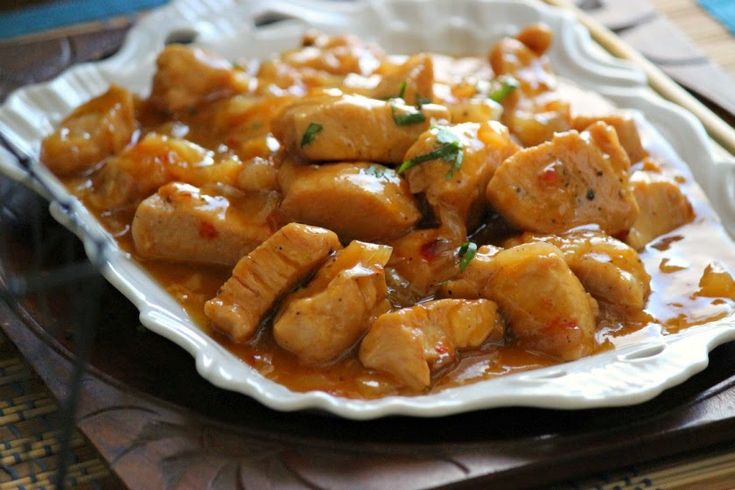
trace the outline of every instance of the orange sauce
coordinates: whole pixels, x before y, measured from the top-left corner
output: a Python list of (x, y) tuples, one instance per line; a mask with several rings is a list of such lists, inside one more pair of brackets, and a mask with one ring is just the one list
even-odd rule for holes
[[(735, 246), (719, 224), (690, 178), (677, 174), (677, 179), (694, 206), (697, 216), (694, 222), (654, 241), (640, 255), (651, 278), (651, 293), (645, 312), (640, 319), (626, 323), (602, 320), (597, 336), (600, 351), (648, 338), (655, 338), (674, 333), (686, 328), (733, 316), (735, 309), (735, 286), (730, 275), (735, 269)], [(248, 343), (238, 344), (211, 329), (203, 313), (204, 302), (215, 296), (217, 290), (230, 275), (228, 268), (149, 261), (136, 256), (130, 232), (133, 209), (115, 213), (97, 213), (97, 217), (116, 238), (122, 249), (130, 253), (186, 310), (194, 322), (237, 357), (252, 366), (265, 376), (295, 391), (318, 390), (345, 397), (367, 399), (404, 393), (390, 376), (363, 367), (352, 350), (328, 366), (310, 367), (299, 364), (295, 357), (276, 344), (269, 328), (262, 328), (257, 336)], [(511, 346), (486, 345), (475, 351), (462, 353), (454, 364), (437, 373), (430, 391), (552, 365), (558, 362), (550, 357)], [(67, 187), (88, 205), (87, 196), (94, 183), (88, 178), (75, 178), (66, 180)], [(212, 149), (224, 146), (202, 127), (198, 127), (189, 136)], [(197, 118), (193, 116), (179, 123), (185, 126), (171, 131), (189, 131), (188, 126), (195, 126)], [(162, 122), (142, 113), (143, 124), (149, 128)], [(265, 108), (259, 107), (255, 110), (257, 119)], [(655, 146), (646, 148), (656, 155)]]

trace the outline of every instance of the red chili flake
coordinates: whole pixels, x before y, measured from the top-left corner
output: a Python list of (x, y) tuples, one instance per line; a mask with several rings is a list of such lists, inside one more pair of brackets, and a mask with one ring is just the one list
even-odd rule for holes
[(199, 228), (199, 234), (202, 238), (209, 239), (214, 239), (218, 237), (218, 232), (214, 225), (205, 221), (201, 221)]
[(435, 259), (443, 250), (445, 241), (440, 239), (434, 239), (434, 240), (427, 242), (422, 245), (420, 249), (420, 253), (421, 257), (428, 261)]
[(540, 181), (546, 184), (554, 184), (558, 181), (559, 177), (558, 170), (557, 172), (556, 164), (551, 164), (543, 168), (539, 174), (538, 177)]

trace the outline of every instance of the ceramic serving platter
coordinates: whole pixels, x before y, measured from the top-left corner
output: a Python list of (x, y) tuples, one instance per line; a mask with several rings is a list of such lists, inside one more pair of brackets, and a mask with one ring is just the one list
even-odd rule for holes
[[(512, 34), (528, 23), (543, 21), (555, 30), (555, 42), (550, 54), (555, 72), (584, 88), (593, 89), (623, 108), (636, 109), (645, 144), (683, 174), (693, 175), (727, 228), (735, 230), (735, 165), (714, 159), (705, 130), (692, 115), (658, 97), (647, 86), (644, 74), (623, 62), (612, 58), (600, 49), (572, 16), (539, 3), (507, 0), (431, 0), (332, 2), (297, 0), (178, 0), (145, 16), (130, 32), (122, 49), (114, 57), (100, 62), (75, 66), (50, 82), (24, 88), (12, 94), (0, 109), (0, 130), (19, 152), (37, 156), (41, 140), (72, 108), (101, 93), (113, 81), (145, 96), (154, 70), (155, 57), (167, 41), (188, 39), (233, 59), (263, 58), (296, 45), (307, 25), (332, 33), (350, 32), (379, 44), (392, 54), (431, 51), (453, 55), (484, 54), (496, 38)], [(638, 338), (614, 350), (565, 364), (501, 377), (422, 396), (392, 396), (370, 401), (351, 400), (319, 392), (296, 393), (266, 378), (228, 352), (194, 324), (179, 304), (106, 234), (90, 213), (44, 168), (33, 163), (29, 173), (7, 152), (0, 148), (0, 172), (37, 190), (51, 201), (51, 215), (81, 238), (91, 259), (99, 261), (103, 275), (139, 309), (141, 324), (186, 349), (194, 358), (198, 372), (216, 386), (248, 395), (277, 410), (319, 409), (351, 419), (367, 419), (390, 415), (439, 416), (499, 406), (528, 406), (564, 409), (575, 409), (636, 404), (649, 399), (706, 367), (709, 351), (721, 343), (735, 339), (735, 318), (693, 327), (674, 335)], [(692, 163), (690, 171), (683, 162)]]

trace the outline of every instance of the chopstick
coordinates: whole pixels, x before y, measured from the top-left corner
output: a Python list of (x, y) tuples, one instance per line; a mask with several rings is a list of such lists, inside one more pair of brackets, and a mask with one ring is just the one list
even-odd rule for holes
[(677, 104), (686, 109), (699, 119), (711, 137), (731, 154), (735, 156), (735, 131), (732, 127), (674, 81), (660, 69), (606, 27), (567, 0), (543, 0), (548, 4), (565, 9), (575, 14), (578, 19), (589, 31), (594, 40), (614, 56), (630, 61), (642, 69), (646, 75), (650, 86), (663, 97)]

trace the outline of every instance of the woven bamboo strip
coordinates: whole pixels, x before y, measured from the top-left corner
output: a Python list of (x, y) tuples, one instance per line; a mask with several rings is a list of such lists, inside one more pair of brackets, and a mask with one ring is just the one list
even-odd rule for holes
[[(42, 484), (51, 485), (54, 479), (56, 473), (55, 469), (37, 473), (32, 476), (29, 475), (12, 481), (0, 483), (0, 490), (18, 489), (20, 485), (26, 486), (30, 484), (37, 485)], [(104, 471), (105, 469), (100, 460), (92, 460), (74, 464), (68, 466), (67, 479), (78, 479), (92, 472)]]
[(56, 404), (48, 404), (50, 405), (30, 409), (18, 413), (14, 413), (6, 416), (0, 416), (0, 426), (10, 423), (15, 423), (49, 414), (55, 412), (58, 408)]
[(0, 417), (6, 416), (12, 414), (46, 406), (51, 405), (57, 406), (56, 402), (48, 397), (41, 397), (41, 398), (24, 402), (5, 408), (0, 408)]
[[(7, 450), (0, 451), (0, 464), (9, 465), (15, 464), (32, 459), (43, 458), (55, 454), (59, 451), (61, 444), (57, 439), (46, 441), (40, 441), (34, 444), (30, 448), (18, 447)], [(76, 448), (81, 447), (85, 442), (80, 436), (76, 435), (70, 441), (70, 448)]]

